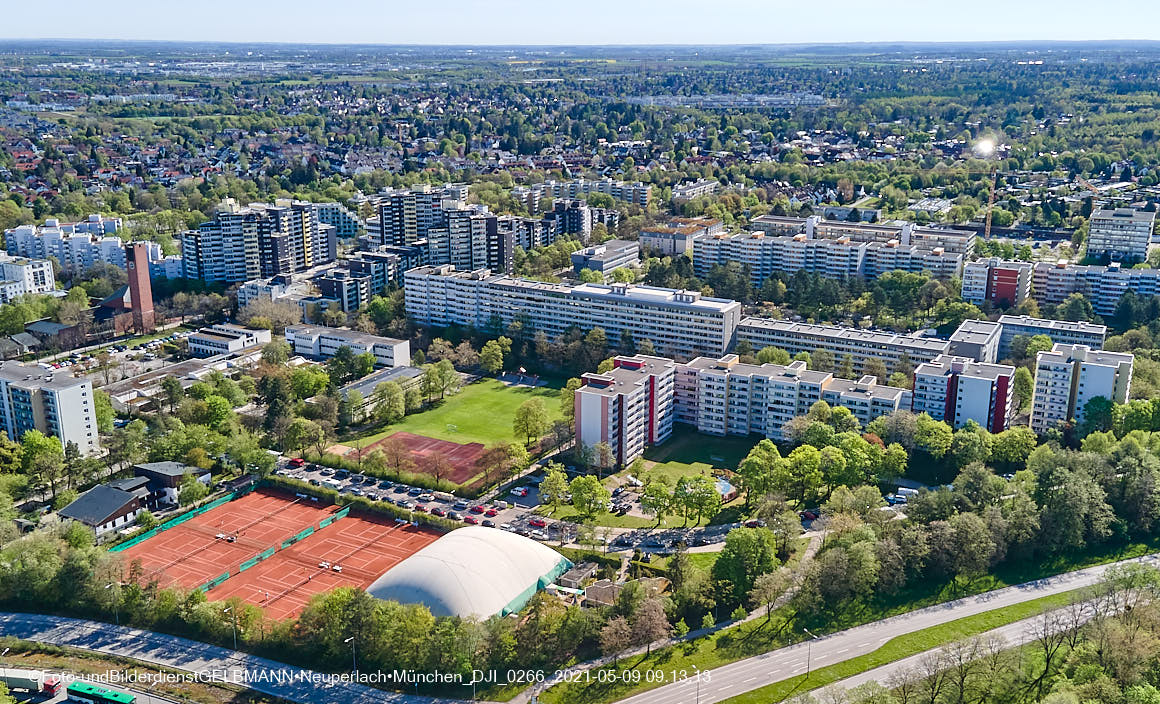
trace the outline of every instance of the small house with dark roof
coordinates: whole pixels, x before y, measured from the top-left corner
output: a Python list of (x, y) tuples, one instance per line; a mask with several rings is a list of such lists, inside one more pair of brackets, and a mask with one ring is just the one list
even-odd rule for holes
[(123, 527), (132, 523), (143, 509), (141, 494), (147, 491), (143, 488), (128, 491), (109, 485), (98, 485), (83, 494), (58, 513), (61, 517), (78, 521), (94, 530), (97, 536)]
[(194, 466), (172, 461), (164, 461), (134, 465), (135, 480), (146, 480), (149, 493), (148, 501), (151, 506), (159, 503), (172, 504), (177, 504), (180, 487), (186, 476), (192, 474), (201, 482), (208, 485), (211, 475), (210, 471)]

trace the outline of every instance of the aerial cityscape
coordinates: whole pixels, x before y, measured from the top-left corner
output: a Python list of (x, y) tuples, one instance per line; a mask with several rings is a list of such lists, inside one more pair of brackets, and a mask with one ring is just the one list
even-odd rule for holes
[[(474, 701), (525, 704), (1160, 704), (1160, 393), (1160, 7), (1122, 8), (1121, 28), (1091, 30), (1089, 4), (1032, 2), (968, 29), (957, 9), (889, 20), (843, 0), (797, 36), (786, 30), (806, 15), (742, 0), (711, 8), (684, 2), (564, 9), (500, 2), (493, 9), (455, 0), (438, 10), (342, 0), (332, 7), (212, 0), (184, 24), (176, 9), (123, 0), (98, 9), (68, 0), (59, 8), (14, 8), (0, 52), (0, 703), (449, 704)], [(887, 1), (886, 18), (914, 12)]]

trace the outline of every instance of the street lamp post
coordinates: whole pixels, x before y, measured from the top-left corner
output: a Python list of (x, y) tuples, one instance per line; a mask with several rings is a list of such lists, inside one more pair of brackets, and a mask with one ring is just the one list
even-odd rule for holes
[[(119, 627), (119, 594), (113, 592), (114, 598), (114, 602), (113, 603), (115, 611), (115, 622)], [(114, 587), (114, 583), (110, 583), (105, 586), (105, 590), (109, 590)]]
[(224, 609), (223, 614), (231, 614), (232, 618), (233, 644), (233, 649), (237, 651), (237, 620), (236, 611), (234, 611), (233, 607), (228, 607)]
[(352, 650), (352, 672), (357, 674), (357, 666), (356, 647), (355, 638), (352, 636), (342, 641), (345, 643), (350, 643)]
[(806, 678), (808, 678), (811, 672), (812, 645), (812, 641), (819, 638), (807, 629), (809, 628), (803, 628), (804, 633), (809, 636), (809, 640), (807, 640), (807, 667)]

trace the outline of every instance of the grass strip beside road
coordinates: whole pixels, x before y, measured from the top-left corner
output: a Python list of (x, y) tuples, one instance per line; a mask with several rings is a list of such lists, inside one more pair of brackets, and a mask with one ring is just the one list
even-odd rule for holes
[(1065, 592), (971, 616), (892, 638), (875, 651), (845, 661), (813, 670), (809, 676), (799, 675), (723, 700), (722, 704), (772, 704), (908, 657), (929, 651), (1035, 616), (1044, 611), (1066, 606), (1077, 592)]

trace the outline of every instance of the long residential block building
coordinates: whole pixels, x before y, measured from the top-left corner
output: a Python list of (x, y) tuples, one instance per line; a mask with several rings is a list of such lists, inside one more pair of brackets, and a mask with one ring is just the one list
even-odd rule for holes
[(996, 306), (1007, 307), (1016, 306), (1024, 302), (1031, 294), (1035, 266), (1030, 262), (1003, 260), (997, 257), (967, 263), (963, 266), (961, 292), (962, 297), (965, 301), (979, 305), (989, 302)]
[(602, 442), (611, 448), (613, 464), (624, 466), (641, 456), (647, 447), (664, 442), (671, 436), (673, 424), (675, 365), (673, 360), (654, 356), (636, 355), (615, 357), (612, 369), (603, 374), (591, 373), (584, 374), (574, 396), (574, 405), (577, 443), (590, 450)]
[(1015, 367), (978, 362), (969, 358), (950, 355), (941, 355), (935, 359), (915, 368), (912, 410), (916, 413), (926, 413), (958, 429), (971, 420), (993, 433), (1001, 432), (1010, 425), (1016, 409), (1013, 400), (1013, 386)]
[[(1160, 296), (1160, 269), (1123, 267), (1118, 262), (1107, 265), (1077, 265), (1064, 260), (1055, 262), (1037, 262), (1032, 265), (1030, 296), (1042, 305), (1058, 305), (1073, 293), (1080, 293), (1090, 301), (1095, 312), (1104, 316), (1113, 314), (1121, 297), (1129, 291), (1139, 296)], [(985, 293), (981, 282), (1013, 275), (1009, 273), (991, 274), (994, 269), (1009, 271), (1028, 265), (1024, 262), (1014, 262), (993, 258), (988, 258), (965, 265), (962, 292), (963, 299), (979, 304), (988, 299), (999, 305), (1005, 297), (989, 296)]]
[(939, 249), (947, 253), (966, 255), (972, 252), (977, 235), (972, 231), (923, 227), (910, 222), (888, 223), (872, 223), (825, 220), (818, 216), (799, 218), (770, 215), (764, 215), (753, 219), (749, 228), (754, 231), (762, 231), (771, 236), (784, 236), (805, 235), (810, 239), (840, 240), (846, 238), (851, 242), (874, 242), (883, 244), (895, 242), (904, 247), (912, 246), (929, 251)]
[(0, 426), (12, 440), (18, 440), (27, 432), (34, 429), (58, 438), (63, 446), (74, 442), (81, 453), (87, 455), (96, 453), (100, 448), (92, 385), (90, 380), (35, 366), (6, 361), (0, 363)]
[(592, 193), (603, 193), (616, 199), (644, 207), (651, 201), (652, 186), (641, 182), (623, 182), (610, 179), (592, 180), (582, 178), (568, 181), (547, 180), (541, 183), (515, 187), (512, 192), (512, 196), (523, 204), (529, 213), (536, 214), (545, 210), (545, 203), (551, 204), (555, 199), (577, 199)]
[(905, 359), (914, 365), (931, 360), (949, 351), (951, 343), (947, 340), (871, 330), (752, 317), (745, 317), (738, 326), (735, 334), (738, 341), (745, 340), (756, 350), (769, 346), (781, 348), (793, 355), (803, 352), (812, 353), (817, 350), (830, 351), (839, 365), (849, 355), (856, 371), (862, 374), (869, 359), (881, 359), (889, 372), (896, 371), (899, 363)]
[(596, 327), (604, 328), (611, 346), (619, 346), (628, 333), (638, 343), (648, 339), (658, 353), (685, 360), (703, 354), (722, 355), (733, 340), (741, 315), (741, 304), (736, 301), (705, 297), (698, 292), (625, 284), (554, 284), (494, 274), (489, 270), (458, 271), (452, 265), (419, 267), (404, 273), (406, 309), (409, 317), (417, 324), (431, 326), (459, 325), (485, 329), (496, 320), (505, 327), (517, 322), (528, 336), (542, 331), (549, 339), (557, 339), (573, 328), (586, 331)]
[(962, 267), (963, 255), (945, 251), (941, 248), (927, 249), (913, 245), (902, 245), (896, 240), (885, 242), (856, 242), (847, 237), (835, 239), (818, 239), (804, 233), (789, 235), (771, 236), (761, 231), (745, 233), (697, 237), (693, 241), (693, 265), (697, 277), (706, 277), (714, 266), (737, 262), (749, 270), (752, 285), (758, 286), (775, 273), (793, 273), (802, 270), (837, 279), (854, 277), (873, 278), (891, 271), (929, 272), (936, 277), (946, 279), (957, 275)]
[(1056, 343), (1050, 351), (1042, 351), (1037, 354), (1030, 422), (1031, 428), (1037, 432), (1042, 433), (1061, 423), (1072, 421), (1082, 424), (1087, 403), (1098, 396), (1119, 403), (1126, 403), (1129, 397), (1134, 355), (1095, 350), (1086, 346)]
[(675, 421), (695, 426), (702, 433), (722, 436), (760, 434), (775, 440), (784, 440), (783, 427), (793, 418), (805, 414), (814, 403), (820, 401), (850, 409), (862, 425), (876, 418), (910, 406), (910, 391), (882, 385), (872, 376), (864, 376), (857, 381), (838, 378), (831, 373), (809, 370), (804, 362), (797, 361), (787, 365), (768, 364), (758, 365), (741, 363), (737, 355), (730, 354), (719, 358), (700, 357), (677, 366), (675, 382)]

